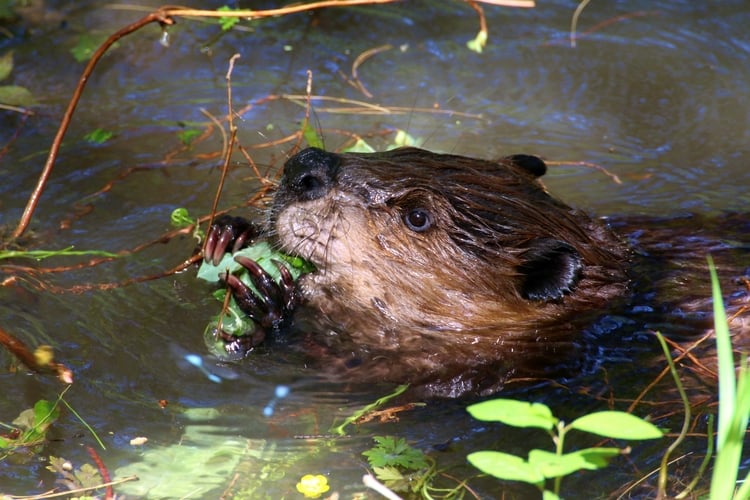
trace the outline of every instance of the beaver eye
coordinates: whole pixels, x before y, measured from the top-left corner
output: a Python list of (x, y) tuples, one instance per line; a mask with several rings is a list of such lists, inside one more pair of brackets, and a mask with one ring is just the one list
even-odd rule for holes
[(432, 215), (428, 211), (423, 208), (416, 208), (410, 210), (404, 217), (404, 221), (408, 228), (416, 232), (423, 232), (429, 229), (433, 224)]

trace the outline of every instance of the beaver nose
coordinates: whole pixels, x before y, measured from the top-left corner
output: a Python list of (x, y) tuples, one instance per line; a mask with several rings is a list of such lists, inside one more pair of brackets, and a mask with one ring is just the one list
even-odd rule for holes
[(339, 169), (340, 157), (336, 154), (327, 152), (318, 148), (308, 148), (289, 158), (284, 167), (284, 175), (282, 181), (282, 187), (293, 194), (300, 200), (312, 200), (322, 197), (329, 191), (333, 184)]

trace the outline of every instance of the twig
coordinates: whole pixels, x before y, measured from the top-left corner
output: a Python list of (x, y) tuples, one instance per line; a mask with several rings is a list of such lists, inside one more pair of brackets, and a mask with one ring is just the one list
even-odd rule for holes
[(591, 0), (582, 0), (577, 7), (573, 15), (571, 20), (570, 37), (570, 43), (572, 48), (576, 48), (576, 32), (578, 20), (581, 14), (590, 1)]
[(535, 0), (473, 0), (479, 3), (506, 7), (521, 8), (535, 8)]
[[(220, 179), (212, 205), (208, 222), (208, 231), (210, 231), (215, 215), (226, 178), (233, 148), (235, 142), (237, 129), (234, 123), (231, 86), (231, 74), (234, 67), (234, 63), (240, 56), (240, 54), (235, 54), (230, 58), (228, 70), (225, 77), (227, 81), (227, 96), (228, 108), (227, 117), (230, 134), (228, 144), (225, 145), (225, 154)], [(202, 252), (205, 253), (205, 247), (209, 238), (205, 238)]]
[(28, 226), (48, 180), (63, 139), (86, 84), (95, 67), (104, 54), (114, 43), (144, 26), (153, 22), (158, 22), (163, 25), (170, 25), (174, 23), (173, 19), (165, 15), (163, 11), (159, 10), (148, 15), (136, 22), (121, 29), (107, 39), (96, 51), (84, 70), (81, 76), (58, 129), (42, 172), (24, 210), (23, 214), (17, 226), (12, 234), (12, 238), (16, 239), (22, 235)]
[[(86, 446), (87, 451), (96, 465), (104, 482), (107, 483), (111, 482), (110, 476), (108, 470), (98, 454), (91, 446)], [(112, 486), (108, 484), (105, 491), (105, 500), (112, 500), (114, 496), (113, 497), (113, 493)]]
[(30, 496), (19, 496), (7, 495), (6, 497), (11, 500), (42, 500), (52, 498), (66, 497), (71, 496), (77, 493), (81, 493), (97, 489), (104, 487), (113, 486), (127, 482), (140, 480), (137, 475), (131, 475), (109, 482), (87, 487), (74, 489), (60, 492), (53, 492)]
[(51, 371), (55, 373), (62, 382), (69, 384), (73, 382), (72, 371), (61, 363), (50, 361), (45, 364), (40, 364), (36, 357), (22, 341), (0, 327), (0, 343), (30, 370), (40, 373)]
[(360, 54), (353, 63), (351, 72), (352, 76), (352, 82), (356, 88), (362, 92), (367, 98), (372, 98), (373, 96), (364, 85), (359, 78), (358, 73), (358, 68), (367, 60), (377, 54), (384, 51), (391, 50), (394, 46), (388, 44), (370, 49)]

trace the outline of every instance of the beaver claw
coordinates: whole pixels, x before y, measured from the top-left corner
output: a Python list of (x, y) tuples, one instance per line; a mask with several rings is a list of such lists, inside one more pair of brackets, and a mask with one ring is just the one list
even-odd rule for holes
[(239, 250), (259, 234), (259, 232), (255, 225), (240, 217), (234, 217), (227, 215), (222, 215), (215, 220), (208, 233), (204, 251), (204, 259), (217, 266), (227, 251), (233, 253)]
[[(279, 271), (281, 279), (278, 284), (256, 261), (238, 254), (234, 259), (247, 270), (255, 290), (231, 273), (221, 276), (229, 287), (238, 307), (257, 325), (253, 335), (231, 335), (225, 332), (223, 338), (225, 350), (232, 354), (245, 354), (263, 341), (267, 330), (277, 328), (299, 302), (297, 288), (292, 275), (284, 264), (275, 260), (271, 260)], [(203, 259), (217, 266), (227, 252), (234, 254), (253, 241), (261, 232), (250, 222), (242, 218), (223, 215), (215, 220), (208, 232)]]
[(231, 274), (225, 276), (225, 281), (230, 288), (237, 304), (241, 310), (262, 327), (277, 327), (298, 302), (298, 295), (293, 277), (285, 266), (277, 260), (271, 260), (280, 272), (281, 279), (279, 284), (258, 264), (250, 258), (238, 256), (234, 259), (248, 270), (253, 284), (257, 290), (257, 293), (235, 276)]

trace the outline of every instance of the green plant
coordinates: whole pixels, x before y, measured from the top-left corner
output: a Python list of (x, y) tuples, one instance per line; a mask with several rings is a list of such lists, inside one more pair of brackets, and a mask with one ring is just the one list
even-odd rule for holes
[[(240, 18), (235, 16), (228, 16), (224, 17), (221, 17), (217, 20), (222, 30), (223, 31), (227, 31), (233, 28), (240, 20)], [(228, 13), (237, 10), (225, 5), (215, 10), (222, 12), (226, 12)]]
[(11, 425), (1, 424), (9, 431), (0, 436), (0, 449), (6, 454), (17, 453), (22, 450), (31, 450), (32, 455), (45, 441), (47, 432), (50, 427), (58, 418), (60, 412), (56, 402), (51, 402), (47, 400), (40, 400), (35, 403), (34, 408), (23, 410)]
[[(17, 106), (26, 107), (35, 105), (36, 101), (31, 92), (24, 87), (13, 85), (0, 85), (0, 109), (6, 109), (16, 111), (24, 111)], [(14, 67), (12, 50), (0, 56), (0, 81), (4, 80), (10, 76)], [(3, 9), (0, 6), (0, 18), (3, 17), (1, 13)]]
[(114, 132), (105, 130), (100, 128), (97, 128), (84, 136), (85, 140), (93, 144), (100, 145), (106, 142), (114, 136)]
[(719, 370), (719, 407), (716, 455), (712, 477), (710, 495), (711, 500), (737, 499), (742, 500), (750, 498), (750, 472), (745, 478), (741, 486), (737, 489), (737, 478), (742, 455), (743, 443), (750, 415), (750, 366), (746, 354), (742, 356), (736, 377), (731, 340), (716, 270), (710, 255), (708, 261), (711, 278), (715, 329)]
[(361, 453), (366, 457), (377, 478), (393, 491), (418, 493), (423, 487), (432, 474), (435, 464), (420, 450), (414, 448), (407, 443), (405, 439), (392, 436), (374, 436), (375, 444), (372, 448)]
[[(507, 399), (495, 399), (469, 406), (467, 410), (473, 417), (483, 421), (496, 421), (516, 427), (544, 429), (549, 433), (555, 446), (555, 452), (537, 449), (529, 451), (528, 459), (505, 453), (487, 450), (468, 454), (468, 461), (483, 472), (500, 479), (521, 481), (535, 485), (543, 492), (545, 499), (558, 499), (562, 477), (582, 469), (595, 470), (605, 467), (612, 457), (625, 453), (627, 449), (598, 447), (563, 453), (566, 434), (573, 429), (615, 439), (639, 440), (660, 438), (664, 433), (654, 425), (628, 413), (616, 411), (601, 411), (582, 416), (567, 425), (553, 415), (549, 407), (539, 403), (531, 403)], [(553, 490), (547, 489), (547, 479), (554, 479)]]

